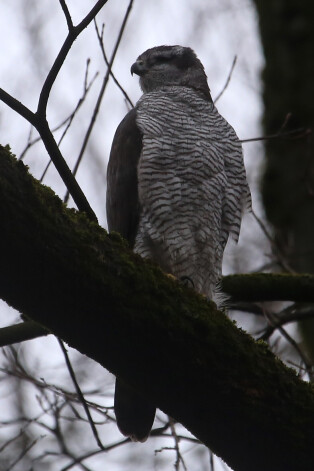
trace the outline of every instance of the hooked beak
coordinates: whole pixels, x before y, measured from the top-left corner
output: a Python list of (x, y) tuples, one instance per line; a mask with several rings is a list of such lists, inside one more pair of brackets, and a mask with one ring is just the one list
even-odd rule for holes
[(136, 62), (132, 64), (130, 71), (131, 71), (131, 73), (132, 77), (134, 73), (140, 76), (144, 75), (144, 74), (146, 71), (146, 69), (143, 62), (141, 61), (136, 61)]

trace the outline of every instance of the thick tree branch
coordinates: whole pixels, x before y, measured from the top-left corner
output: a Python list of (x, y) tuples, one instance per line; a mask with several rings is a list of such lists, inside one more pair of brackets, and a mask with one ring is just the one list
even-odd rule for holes
[(97, 221), (97, 218), (86, 197), (72, 173), (61, 153), (61, 152), (49, 127), (48, 123), (44, 118), (38, 121), (37, 126), (36, 127), (42, 139), (43, 143), (57, 170), (68, 190), (72, 196), (75, 203), (80, 211), (84, 211), (91, 220)]
[(301, 381), (272, 354), (263, 343), (256, 343), (202, 297), (165, 276), (158, 268), (132, 253), (117, 234), (108, 236), (105, 231), (81, 214), (67, 209), (49, 189), (43, 187), (28, 174), (23, 164), (15, 161), (4, 149), (0, 147), (0, 261), (0, 296), (28, 317), (53, 332), (78, 350), (94, 359), (149, 397), (166, 413), (185, 425), (191, 432), (220, 456), (236, 471), (264, 471), (269, 468), (278, 471), (312, 471), (314, 462), (312, 439), (314, 431), (314, 395), (311, 386)]
[[(250, 313), (254, 308), (258, 314), (262, 315), (261, 309), (256, 305), (249, 304), (248, 308), (243, 302), (287, 301), (302, 302), (314, 302), (314, 275), (302, 274), (298, 274), (254, 273), (245, 275), (229, 275), (222, 278), (222, 288), (227, 294), (231, 296), (231, 300), (228, 304), (229, 309), (244, 310), (248, 309)], [(20, 342), (47, 335), (47, 330), (32, 321), (27, 323), (14, 325), (0, 329), (0, 347), (14, 343)], [(293, 312), (279, 318), (273, 326), (269, 326), (261, 338), (266, 339), (275, 331), (277, 327), (292, 322), (296, 322), (302, 319), (313, 318), (313, 308), (306, 305), (305, 307), (294, 308)], [(233, 300), (236, 304), (232, 305)]]
[(231, 275), (227, 276), (222, 279), (222, 290), (232, 297), (232, 301), (246, 301), (250, 302), (255, 301), (276, 301), (314, 302), (314, 275), (306, 274), (289, 274), (267, 273), (251, 273), (253, 274), (235, 275)]
[(1, 347), (28, 340), (44, 336), (49, 334), (50, 332), (40, 325), (32, 321), (28, 321), (6, 327), (0, 329), (0, 347)]
[(46, 120), (46, 112), (43, 117), (37, 113), (34, 113), (8, 93), (0, 88), (0, 100), (2, 101), (32, 124), (36, 128), (40, 135), (49, 155), (65, 185), (70, 192), (73, 199), (79, 210), (83, 211), (93, 220), (97, 220), (96, 216), (89, 204), (82, 190), (75, 179), (64, 158), (63, 157)]

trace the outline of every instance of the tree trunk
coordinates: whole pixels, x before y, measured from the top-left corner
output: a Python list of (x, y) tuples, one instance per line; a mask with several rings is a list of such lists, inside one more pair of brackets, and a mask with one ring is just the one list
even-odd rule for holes
[[(266, 62), (263, 75), (264, 87), (264, 126), (266, 134), (273, 134), (280, 129), (287, 115), (292, 114), (285, 130), (300, 128), (314, 130), (314, 3), (310, 0), (291, 0), (268, 2), (255, 0), (259, 18), (261, 36)], [(266, 164), (262, 184), (262, 195), (267, 217), (274, 227), (277, 244), (289, 265), (296, 271), (306, 273), (314, 273), (314, 148), (312, 135), (308, 134), (301, 139), (272, 140), (266, 141)], [(314, 363), (314, 320), (308, 320), (299, 324), (308, 353)]]
[[(291, 113), (291, 117), (284, 131), (300, 128), (314, 128), (314, 3), (310, 0), (292, 0), (269, 2), (255, 0), (259, 16), (260, 30), (266, 63), (263, 75), (264, 89), (264, 126), (266, 135), (275, 133), (280, 130), (288, 114)], [(309, 135), (299, 139), (278, 139), (266, 141), (266, 165), (262, 185), (262, 194), (267, 217), (274, 227), (277, 241), (291, 267), (297, 271), (307, 273), (314, 272), (314, 154), (313, 141)]]

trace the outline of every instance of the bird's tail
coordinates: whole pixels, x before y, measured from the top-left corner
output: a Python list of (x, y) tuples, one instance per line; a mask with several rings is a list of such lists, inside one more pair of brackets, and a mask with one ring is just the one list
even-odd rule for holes
[(156, 407), (152, 404), (149, 401), (121, 379), (117, 377), (116, 381), (114, 402), (114, 406), (116, 417), (118, 427), (122, 434), (131, 438), (132, 441), (136, 441), (143, 442), (147, 440), (153, 424), (156, 410)]

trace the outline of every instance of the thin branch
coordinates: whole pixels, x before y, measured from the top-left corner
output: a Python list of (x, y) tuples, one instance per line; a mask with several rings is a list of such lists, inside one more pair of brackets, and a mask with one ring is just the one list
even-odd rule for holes
[[(54, 394), (54, 395), (64, 399), (68, 403), (74, 403), (81, 404), (80, 400), (75, 393), (66, 390), (59, 387), (36, 378), (27, 373), (19, 361), (16, 355), (14, 357), (14, 350), (7, 348), (13, 355), (15, 366), (14, 371), (7, 368), (0, 367), (0, 372), (4, 373), (7, 376), (17, 378), (30, 383), (42, 393), (44, 391), (49, 391)], [(97, 403), (89, 401), (87, 401), (88, 407), (105, 417), (105, 419), (115, 423), (115, 419), (109, 415), (108, 410), (112, 408), (102, 406)], [(89, 391), (84, 394), (95, 395), (98, 391)], [(4, 356), (8, 358), (7, 349), (3, 349)], [(39, 403), (44, 413), (49, 412)], [(33, 419), (33, 422), (37, 422), (41, 415)], [(23, 418), (19, 420), (27, 420)], [(96, 423), (104, 423), (103, 421)]]
[(71, 28), (50, 70), (47, 76), (41, 91), (38, 103), (37, 114), (42, 117), (46, 116), (46, 110), (49, 97), (52, 87), (61, 68), (74, 42), (79, 35), (90, 23), (95, 17), (108, 0), (99, 0), (96, 4), (85, 17), (78, 25)]
[(262, 340), (267, 340), (274, 332), (278, 328), (287, 324), (295, 322), (298, 322), (302, 320), (314, 318), (314, 312), (313, 305), (305, 308), (299, 308), (295, 306), (290, 306), (281, 313), (277, 314), (271, 325), (268, 326), (263, 335), (258, 338)]
[(214, 104), (218, 103), (217, 102), (221, 97), (227, 88), (229, 84), (235, 67), (237, 60), (237, 56), (235, 55), (232, 63), (231, 68), (228, 75), (226, 82), (223, 88), (216, 98), (215, 97)]
[(127, 438), (113, 444), (105, 447), (101, 450), (98, 449), (90, 452), (88, 452), (81, 456), (76, 458), (69, 464), (62, 468), (61, 471), (68, 471), (74, 467), (76, 465), (82, 461), (89, 458), (101, 453), (110, 451), (111, 450), (118, 447), (131, 442), (130, 438)]
[[(41, 137), (39, 136), (35, 137), (37, 138), (32, 139), (32, 136), (34, 127), (31, 124), (27, 142), (27, 143), (20, 155), (19, 154), (18, 160), (22, 160), (29, 149), (30, 148), (35, 144), (40, 141), (41, 141)], [(53, 131), (54, 133), (54, 130)]]
[(61, 136), (61, 137), (58, 142), (59, 147), (61, 143), (67, 132), (73, 121), (73, 120), (81, 106), (84, 102), (87, 96), (87, 95), (91, 88), (99, 73), (97, 71), (94, 75), (88, 84), (88, 73), (90, 61), (90, 59), (87, 59), (84, 80), (84, 86), (83, 93), (71, 115), (67, 118), (67, 123), (66, 127)]
[(22, 459), (28, 452), (39, 440), (43, 438), (44, 437), (39, 437), (35, 439), (32, 442), (22, 450), (15, 460), (11, 463), (9, 467), (6, 468), (6, 471), (11, 471), (19, 461), (23, 460)]
[(312, 134), (312, 129), (308, 128), (299, 128), (294, 130), (283, 132), (277, 132), (279, 133), (269, 135), (252, 138), (248, 139), (243, 139), (239, 141), (242, 143), (246, 143), (251, 142), (268, 140), (277, 139), (289, 139), (293, 140), (302, 139)]
[(66, 349), (63, 342), (60, 338), (57, 338), (58, 341), (65, 358), (65, 361), (70, 375), (78, 396), (82, 404), (86, 414), (96, 441), (99, 447), (103, 450), (104, 446), (101, 441), (98, 434), (97, 430), (92, 418), (87, 404), (83, 394), (76, 379), (76, 377), (73, 369)]
[(286, 272), (291, 273), (295, 273), (295, 272), (290, 266), (286, 260), (280, 249), (274, 240), (263, 221), (259, 218), (255, 212), (252, 207), (251, 212), (254, 218), (262, 230), (264, 234), (269, 241), (273, 251), (275, 253), (278, 263)]
[(68, 27), (68, 28), (70, 32), (73, 28), (73, 22), (69, 11), (66, 3), (65, 0), (59, 0), (59, 2), (64, 13)]
[(110, 71), (110, 75), (117, 86), (120, 90), (124, 96), (126, 101), (133, 109), (134, 105), (129, 96), (125, 90), (117, 79), (112, 70), (110, 67), (110, 64), (105, 51), (103, 38), (104, 30), (104, 24), (102, 25), (102, 29), (100, 33), (98, 27), (96, 20), (94, 20), (95, 28), (97, 36), (102, 53), (105, 62)]
[[(66, 130), (63, 132), (61, 137), (58, 142), (59, 147), (61, 143), (72, 122), (75, 117), (81, 106), (84, 102), (91, 87), (100, 73), (96, 72), (93, 77), (88, 84), (86, 83), (89, 63), (89, 58), (87, 61), (87, 65), (85, 73), (83, 95), (79, 99), (77, 104), (73, 111), (64, 119), (57, 125), (52, 129), (52, 133), (54, 133), (60, 129), (66, 124)], [(22, 160), (25, 156), (27, 152), (32, 146), (41, 141), (41, 136), (38, 136), (32, 140), (31, 137), (33, 127), (31, 126), (29, 135), (27, 143), (25, 147), (21, 153), (18, 160)]]
[[(53, 129), (52, 128), (52, 133), (57, 131), (66, 124), (66, 126), (58, 142), (58, 147), (59, 147), (74, 119), (81, 106), (84, 102), (91, 87), (98, 76), (98, 72), (96, 72), (88, 84), (87, 82), (88, 74), (88, 68), (90, 61), (88, 58), (85, 74), (84, 81), (84, 89), (83, 94), (80, 98), (75, 108), (67, 118), (66, 118)], [(31, 131), (34, 127), (31, 127), (27, 144), (24, 149), (20, 155), (18, 160), (22, 160), (25, 156), (27, 151), (35, 144), (42, 140), (40, 135), (32, 140), (31, 139)], [(52, 162), (50, 158), (40, 178), (40, 182), (42, 182)]]
[[(98, 97), (92, 117), (84, 139), (80, 152), (73, 170), (73, 175), (75, 176), (82, 159), (88, 142), (97, 117), (107, 84), (110, 76), (110, 72), (120, 44), (126, 25), (128, 19), (133, 5), (134, 0), (130, 0), (129, 4), (124, 17), (116, 42), (107, 70), (106, 74), (104, 78), (102, 86), (100, 91)], [(67, 191), (65, 195), (64, 202), (67, 203), (69, 198), (69, 191)]]
[(23, 117), (30, 123), (35, 127), (36, 127), (36, 115), (28, 108), (0, 87), (0, 100), (4, 102), (4, 103)]
[[(287, 332), (282, 326), (277, 324), (276, 327), (282, 335), (292, 346), (298, 354), (303, 362), (306, 368), (308, 374), (311, 380), (313, 379), (312, 365), (309, 361), (307, 357), (301, 349), (297, 343)], [(266, 319), (270, 325), (275, 325), (277, 322), (277, 316), (265, 310), (264, 315)]]
[(290, 113), (286, 113), (288, 114), (286, 115), (284, 120), (278, 132), (280, 133), (278, 134), (282, 133), (287, 126), (292, 116), (292, 115), (291, 111)]
[(89, 219), (97, 222), (97, 218), (81, 188), (69, 168), (57, 144), (46, 120), (42, 120), (37, 123), (37, 129), (40, 135), (48, 153), (52, 160), (65, 185), (73, 198), (73, 199), (79, 210), (85, 212)]
[[(97, 76), (98, 76), (98, 71), (91, 80), (87, 86), (88, 70), (88, 69), (90, 61), (88, 58), (87, 63), (86, 70), (84, 80), (84, 89), (82, 97), (79, 100), (75, 108), (69, 117), (61, 123), (56, 129), (56, 130), (60, 128), (63, 124), (67, 123), (65, 128), (58, 142), (58, 147), (60, 147), (62, 141), (66, 135), (75, 117), (81, 106), (84, 102), (89, 91)], [(42, 182), (46, 174), (51, 163), (51, 159), (46, 166), (40, 180), (40, 182)]]
[(175, 424), (176, 422), (170, 416), (169, 418), (170, 427), (171, 431), (171, 434), (174, 440), (174, 449), (176, 453), (176, 459), (174, 467), (176, 471), (179, 471), (180, 465), (180, 461), (185, 471), (187, 471), (187, 468), (181, 454), (179, 445), (180, 439), (177, 434), (176, 431)]
[(69, 168), (59, 149), (46, 119), (46, 111), (49, 95), (53, 84), (74, 41), (83, 30), (95, 17), (99, 11), (108, 0), (99, 0), (96, 4), (85, 17), (78, 26), (72, 28), (59, 52), (59, 53), (45, 81), (39, 96), (38, 107), (36, 113), (31, 112), (28, 108), (5, 91), (0, 88), (0, 99), (32, 124), (38, 131), (42, 139), (47, 151), (79, 210), (84, 211), (91, 220), (97, 221), (96, 216), (89, 204), (82, 190), (76, 181)]
[(263, 315), (263, 313), (262, 309), (259, 305), (254, 303), (236, 302), (228, 302), (227, 305), (228, 311), (239, 311), (259, 316)]
[[(21, 437), (22, 437), (24, 433), (26, 428), (29, 424), (27, 424), (24, 428), (20, 429), (20, 430), (17, 434), (10, 438), (6, 441), (0, 446), (0, 453), (2, 453), (5, 449), (6, 448)], [(13, 421), (9, 424), (12, 425)], [(3, 424), (2, 422), (1, 425)]]
[(210, 471), (215, 471), (214, 462), (214, 456), (215, 456), (213, 452), (210, 449), (209, 451), (209, 457), (210, 467)]

